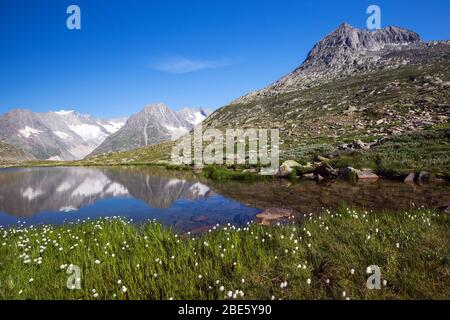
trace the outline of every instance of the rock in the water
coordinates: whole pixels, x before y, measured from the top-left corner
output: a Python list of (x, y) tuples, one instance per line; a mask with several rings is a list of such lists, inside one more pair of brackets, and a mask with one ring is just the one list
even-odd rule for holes
[(443, 212), (446, 213), (450, 213), (450, 205), (446, 205), (448, 206), (443, 206), (438, 208), (438, 210)]
[(426, 183), (431, 182), (434, 178), (434, 176), (430, 173), (425, 171), (421, 171), (423, 172), (420, 172), (418, 177), (418, 181), (422, 183)]
[(315, 173), (314, 175), (314, 179), (318, 182), (320, 182), (324, 180), (324, 177), (319, 174)]
[(261, 213), (256, 216), (257, 218), (261, 220), (259, 224), (266, 225), (270, 225), (271, 223), (272, 222), (277, 221), (281, 219), (285, 219), (291, 217), (289, 216), (295, 215), (295, 211), (290, 209), (274, 208), (270, 208), (265, 210)]
[(372, 170), (368, 169), (362, 169), (364, 170), (358, 171), (357, 175), (359, 180), (378, 180), (379, 178), (379, 176), (375, 174)]
[(314, 174), (312, 173), (307, 173), (309, 174), (305, 174), (302, 176), (306, 179), (310, 180), (314, 180), (315, 178)]
[(327, 163), (325, 163), (316, 168), (316, 169), (315, 173), (323, 177), (330, 178), (336, 178), (339, 176), (338, 171), (331, 166)]
[(356, 182), (357, 178), (358, 180), (358, 175), (359, 171), (351, 167), (345, 167), (339, 171), (340, 175), (346, 180), (350, 182)]
[(415, 175), (416, 174), (412, 173), (408, 175), (404, 180), (405, 183), (414, 183), (415, 179)]

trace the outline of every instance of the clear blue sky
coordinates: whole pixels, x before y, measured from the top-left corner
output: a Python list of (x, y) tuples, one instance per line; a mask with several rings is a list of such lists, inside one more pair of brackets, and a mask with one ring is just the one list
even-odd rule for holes
[[(0, 0), (0, 114), (16, 107), (27, 108), (37, 111), (71, 109), (103, 117), (127, 116), (138, 111), (147, 103), (164, 102), (175, 109), (187, 106), (217, 108), (247, 92), (266, 86), (299, 65), (314, 44), (344, 21), (358, 27), (366, 27), (366, 7), (371, 4), (378, 4), (382, 10), (382, 24), (403, 26), (418, 32), (424, 40), (450, 39), (450, 0), (375, 1), (355, 0), (340, 1), (300, 0), (285, 1), (243, 0), (172, 0), (156, 1), (114, 0)], [(66, 7), (75, 3), (81, 7), (82, 30), (70, 32), (66, 27)]]

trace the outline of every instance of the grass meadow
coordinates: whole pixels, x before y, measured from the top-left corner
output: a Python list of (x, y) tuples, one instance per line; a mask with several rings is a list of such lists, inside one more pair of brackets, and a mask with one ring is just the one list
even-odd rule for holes
[[(269, 228), (252, 223), (244, 227), (225, 225), (211, 227), (210, 231), (202, 235), (179, 234), (153, 221), (140, 225), (115, 217), (94, 221), (88, 220), (60, 226), (31, 226), (24, 224), (0, 229), (0, 299), (261, 299), (450, 299), (449, 238), (450, 218), (446, 213), (421, 209), (399, 212), (372, 213), (344, 207), (318, 216), (304, 215), (301, 224), (296, 218)], [(381, 290), (369, 290), (366, 284), (370, 265), (377, 265), (381, 271)], [(79, 266), (81, 273), (66, 273), (71, 265)]]

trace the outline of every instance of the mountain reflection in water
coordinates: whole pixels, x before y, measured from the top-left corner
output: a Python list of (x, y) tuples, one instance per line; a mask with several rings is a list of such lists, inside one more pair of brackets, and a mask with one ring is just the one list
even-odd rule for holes
[(245, 206), (211, 191), (209, 187), (193, 177), (176, 178), (163, 175), (163, 171), (134, 168), (119, 169), (115, 168), (92, 168), (66, 167), (64, 168), (33, 168), (0, 170), (0, 213), (0, 225), (11, 224), (19, 220), (34, 223), (58, 223), (90, 217), (121, 215), (138, 220), (156, 219), (183, 231), (208, 227), (214, 224), (227, 222), (244, 223), (252, 219), (259, 210)]

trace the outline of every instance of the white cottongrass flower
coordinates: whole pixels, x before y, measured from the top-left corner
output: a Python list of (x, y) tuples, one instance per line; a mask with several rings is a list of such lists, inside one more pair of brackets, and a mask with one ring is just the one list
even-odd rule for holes
[(287, 287), (288, 285), (287, 281), (284, 282), (280, 284), (280, 288), (283, 289)]
[(384, 279), (383, 282), (383, 286), (387, 286), (388, 283), (386, 279)]
[(204, 277), (201, 275), (202, 274), (198, 275), (198, 279), (202, 279)]
[(372, 273), (372, 270), (370, 266), (366, 268), (366, 273), (368, 274)]
[(95, 298), (97, 298), (99, 296), (98, 293), (94, 293), (93, 296)]
[(222, 286), (218, 289), (222, 292), (225, 290), (224, 286)]
[(30, 283), (34, 281), (34, 278), (30, 278), (29, 281)]
[(343, 291), (342, 293), (342, 297), (344, 297), (345, 299), (346, 295), (346, 291)]
[(95, 262), (94, 260), (95, 264), (100, 264), (102, 262), (99, 260), (95, 260)]
[(351, 269), (350, 272), (352, 275), (355, 274), (355, 269)]
[(121, 291), (124, 293), (126, 293), (128, 289), (124, 286), (122, 286)]
[(232, 291), (228, 291), (227, 295), (230, 299), (233, 295), (233, 292)]
[(122, 284), (122, 280), (120, 278), (117, 282), (119, 285)]
[(309, 277), (306, 282), (307, 282), (308, 286), (309, 285), (311, 284), (311, 280)]
[(396, 243), (396, 248), (400, 248), (400, 243)]

